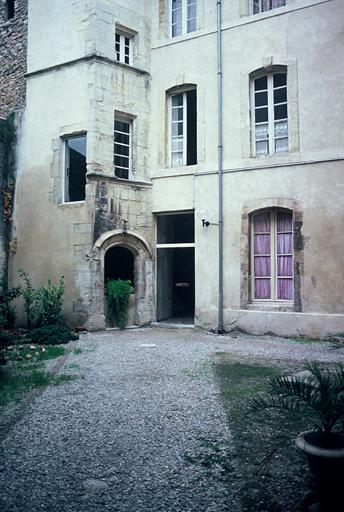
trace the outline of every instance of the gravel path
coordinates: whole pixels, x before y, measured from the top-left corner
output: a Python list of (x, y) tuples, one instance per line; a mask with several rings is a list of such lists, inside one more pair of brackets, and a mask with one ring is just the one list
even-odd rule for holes
[(231, 451), (231, 437), (212, 371), (213, 352), (228, 352), (241, 358), (302, 360), (306, 359), (324, 361), (343, 360), (343, 349), (331, 350), (329, 343), (303, 344), (271, 337), (230, 336), (215, 336), (202, 331), (149, 328), (82, 335), (77, 349), (68, 356), (61, 371), (80, 376), (74, 381), (58, 386), (50, 386), (31, 404), (24, 417), (14, 425), (1, 445), (0, 474), (0, 510), (5, 511), (131, 511), (177, 511), (240, 512), (239, 497), (218, 468), (208, 469), (198, 464), (191, 463), (188, 454), (206, 454), (210, 440)]

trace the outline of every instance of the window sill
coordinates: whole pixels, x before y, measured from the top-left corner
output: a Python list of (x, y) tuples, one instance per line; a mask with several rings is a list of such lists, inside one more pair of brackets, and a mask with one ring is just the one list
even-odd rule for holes
[(267, 300), (265, 301), (253, 301), (246, 306), (248, 310), (262, 311), (283, 312), (290, 312), (294, 311), (294, 301), (271, 301)]
[(66, 207), (80, 207), (85, 204), (86, 204), (86, 200), (81, 200), (83, 201), (77, 201), (63, 202), (58, 204), (58, 206), (63, 208)]

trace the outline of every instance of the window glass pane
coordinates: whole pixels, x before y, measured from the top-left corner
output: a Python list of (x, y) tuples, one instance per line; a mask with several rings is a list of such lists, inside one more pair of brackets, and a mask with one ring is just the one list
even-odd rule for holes
[(172, 139), (172, 150), (173, 152), (177, 151), (178, 152), (182, 152), (183, 150), (183, 137), (177, 137)]
[(268, 139), (268, 124), (260, 124), (255, 126), (255, 137), (257, 141), (261, 140), (265, 140)]
[(129, 177), (129, 173), (128, 169), (124, 169), (117, 167), (116, 167), (115, 171), (115, 175), (120, 178), (124, 179), (128, 179)]
[(271, 288), (270, 279), (255, 279), (254, 285), (255, 289), (254, 295), (255, 299), (270, 299), (271, 297)]
[(195, 239), (194, 234), (194, 213), (184, 213), (180, 214), (157, 215), (157, 244), (168, 243), (194, 243)]
[(286, 4), (286, 0), (271, 0), (272, 2), (272, 8), (276, 8), (278, 7), (285, 6)]
[(254, 254), (257, 255), (269, 255), (270, 253), (270, 237), (269, 233), (268, 235), (262, 234), (263, 235), (258, 234), (260, 235), (254, 235)]
[(124, 144), (129, 144), (129, 135), (124, 134), (116, 132), (115, 133), (115, 141)]
[(129, 147), (128, 145), (124, 145), (116, 144), (115, 147), (115, 153), (119, 155), (128, 156), (129, 156)]
[(291, 279), (278, 279), (277, 288), (277, 298), (281, 300), (292, 300), (293, 298), (293, 280)]
[(286, 121), (277, 121), (279, 122), (275, 122), (274, 133), (275, 131), (275, 137), (284, 137), (284, 138), (288, 136), (288, 122)]
[(255, 14), (259, 13), (260, 9), (259, 8), (259, 0), (253, 0), (253, 14)]
[(255, 91), (264, 90), (268, 89), (267, 88), (267, 76), (263, 76), (265, 77), (262, 77), (255, 79), (254, 84), (255, 82)]
[(196, 18), (194, 18), (187, 21), (187, 31), (188, 33), (192, 32), (196, 30)]
[(182, 121), (183, 119), (183, 108), (172, 108), (172, 121)]
[(278, 211), (277, 214), (277, 231), (278, 233), (283, 232), (291, 232), (292, 230), (292, 217), (293, 219), (292, 213), (282, 211)]
[(172, 167), (173, 166), (182, 166), (183, 164), (183, 153), (172, 153), (171, 160)]
[(257, 123), (264, 122), (268, 121), (268, 108), (263, 107), (261, 108), (256, 108), (255, 111), (255, 122)]
[(118, 34), (116, 33), (115, 37), (116, 43), (118, 43), (119, 45), (120, 41), (120, 34)]
[(255, 106), (264, 106), (268, 104), (268, 96), (267, 92), (256, 92), (255, 95)]
[(290, 233), (286, 233), (282, 234), (278, 234), (277, 237), (277, 253), (280, 254), (291, 254), (293, 251), (293, 243), (292, 234)]
[(66, 177), (65, 200), (66, 202), (81, 201), (85, 200), (86, 174), (86, 136), (80, 136), (65, 140), (66, 147), (66, 171), (65, 179)]
[(128, 169), (129, 167), (129, 158), (121, 156), (119, 156), (115, 155), (115, 165), (118, 166), (123, 167)]
[(275, 73), (273, 76), (273, 83), (274, 87), (279, 87), (287, 84), (287, 77), (286, 73)]
[(253, 223), (254, 227), (254, 233), (270, 233), (270, 212), (263, 212), (261, 213), (256, 215), (255, 214), (253, 219), (254, 219)]
[(293, 276), (293, 257), (288, 255), (289, 256), (278, 256), (277, 259), (277, 275), (280, 276), (286, 277), (287, 276)]
[(75, 137), (67, 140), (67, 144), (68, 148), (72, 150), (76, 153), (83, 156), (86, 156), (86, 139), (85, 135), (80, 137)]
[(284, 88), (276, 89), (274, 91), (274, 104), (278, 103), (282, 103), (287, 101), (287, 91), (286, 87), (282, 87)]
[(274, 119), (276, 120), (281, 119), (285, 119), (288, 117), (287, 110), (287, 105), (285, 104), (283, 105), (279, 105), (274, 107)]
[(115, 123), (115, 130), (117, 131), (126, 132), (124, 133), (129, 133), (130, 127), (129, 123), (123, 122), (125, 121), (120, 121), (116, 120)]
[(268, 153), (268, 141), (260, 141), (256, 142), (256, 155), (267, 155)]
[(270, 277), (271, 273), (271, 269), (270, 258), (269, 256), (256, 256), (254, 259), (254, 273), (256, 277)]
[(182, 106), (183, 104), (183, 94), (172, 95), (172, 106)]
[(282, 138), (280, 139), (276, 139), (275, 142), (275, 152), (278, 153), (288, 152), (289, 149), (288, 140), (287, 138)]

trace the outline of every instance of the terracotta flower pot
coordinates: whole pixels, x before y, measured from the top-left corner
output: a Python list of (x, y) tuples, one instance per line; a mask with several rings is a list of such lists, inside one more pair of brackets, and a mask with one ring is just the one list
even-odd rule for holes
[(297, 437), (295, 441), (297, 447), (306, 454), (311, 474), (313, 478), (320, 501), (320, 508), (321, 512), (342, 512), (344, 509), (344, 434), (333, 434), (329, 447), (324, 447), (319, 433), (315, 432), (309, 432), (301, 436)]

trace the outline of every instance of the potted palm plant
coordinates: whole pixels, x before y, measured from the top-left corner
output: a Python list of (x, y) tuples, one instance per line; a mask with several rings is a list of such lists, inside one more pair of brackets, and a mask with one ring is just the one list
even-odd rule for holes
[(319, 498), (319, 504), (321, 512), (342, 512), (344, 508), (344, 364), (338, 364), (327, 367), (314, 363), (307, 362), (304, 366), (304, 372), (295, 377), (279, 376), (270, 379), (267, 395), (260, 395), (249, 402), (253, 410), (270, 409), (275, 408), (309, 417), (314, 423), (314, 430), (310, 431), (298, 436), (295, 441), (296, 445), (307, 457), (310, 470)]

